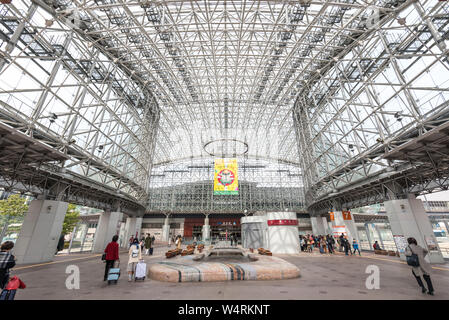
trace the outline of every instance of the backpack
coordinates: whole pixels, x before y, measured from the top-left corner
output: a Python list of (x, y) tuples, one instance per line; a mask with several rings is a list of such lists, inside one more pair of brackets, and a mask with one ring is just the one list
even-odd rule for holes
[(135, 248), (133, 248), (131, 256), (133, 258), (137, 258), (139, 253), (139, 246), (137, 245), (136, 244)]

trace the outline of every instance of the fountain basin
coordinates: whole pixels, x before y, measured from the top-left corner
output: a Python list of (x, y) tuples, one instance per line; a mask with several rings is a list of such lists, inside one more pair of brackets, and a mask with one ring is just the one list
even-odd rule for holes
[(192, 256), (177, 257), (168, 261), (162, 261), (151, 265), (148, 269), (148, 277), (154, 280), (170, 282), (197, 282), (220, 281), (247, 280), (276, 280), (296, 278), (300, 276), (300, 270), (294, 265), (278, 257), (246, 254), (242, 250), (240, 256), (235, 250), (229, 254), (225, 254), (226, 250), (218, 252), (208, 252), (203, 254)]

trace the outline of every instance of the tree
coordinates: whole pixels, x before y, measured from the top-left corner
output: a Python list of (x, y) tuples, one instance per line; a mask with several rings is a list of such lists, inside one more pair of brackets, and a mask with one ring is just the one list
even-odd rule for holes
[(21, 223), (25, 214), (28, 210), (27, 200), (18, 194), (15, 194), (8, 197), (8, 199), (0, 200), (0, 215), (1, 221), (0, 221), (3, 226), (0, 230), (0, 243), (6, 234), (9, 228), (10, 233), (11, 232), (15, 232), (20, 230), (20, 227), (15, 226), (14, 228), (10, 228), (9, 227), (10, 224), (14, 224)]
[(80, 219), (80, 215), (79, 211), (76, 206), (76, 205), (73, 204), (69, 204), (68, 207), (63, 224), (62, 233), (64, 235), (65, 235), (72, 232), (74, 228)]
[(8, 197), (8, 199), (4, 200), (0, 200), (0, 215), (12, 217), (23, 217), (28, 210), (28, 204), (26, 203), (26, 199), (21, 197), (19, 194), (15, 194)]

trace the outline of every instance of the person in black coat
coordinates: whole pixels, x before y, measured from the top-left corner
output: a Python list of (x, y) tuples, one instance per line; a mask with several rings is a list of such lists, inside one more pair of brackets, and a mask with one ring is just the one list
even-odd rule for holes
[(63, 234), (61, 234), (58, 242), (57, 248), (57, 252), (55, 254), (59, 253), (58, 252), (63, 250), (64, 248), (65, 235)]

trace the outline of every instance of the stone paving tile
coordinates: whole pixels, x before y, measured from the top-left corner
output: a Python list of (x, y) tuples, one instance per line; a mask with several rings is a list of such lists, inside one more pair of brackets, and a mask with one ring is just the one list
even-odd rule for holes
[[(435, 296), (422, 295), (408, 266), (395, 259), (379, 260), (374, 255), (366, 254), (362, 257), (338, 255), (333, 256), (316, 253), (309, 254), (303, 253), (295, 255), (275, 255), (299, 267), (301, 274), (301, 278), (286, 280), (249, 281), (200, 282), (192, 283), (172, 283), (149, 280), (142, 282), (128, 282), (126, 272), (127, 253), (121, 253), (122, 276), (117, 285), (108, 286), (103, 280), (104, 266), (98, 255), (76, 255), (77, 260), (71, 260), (76, 256), (56, 257), (57, 263), (34, 267), (20, 266), (12, 271), (27, 284), (27, 288), (18, 292), (15, 299), (136, 299), (140, 300), (147, 299), (157, 300), (162, 299), (172, 299), (176, 300), (191, 299), (207, 300), (270, 299), (391, 299), (449, 299), (449, 269), (447, 264), (438, 266), (442, 270), (434, 270), (432, 277), (436, 292)], [(65, 286), (66, 276), (66, 266), (72, 264), (77, 265), (80, 270), (80, 290), (68, 290)], [(368, 275), (365, 271), (368, 265), (377, 265), (380, 270), (380, 290), (368, 290), (364, 284)], [(165, 259), (164, 255), (166, 248), (156, 248), (153, 256), (143, 256), (148, 265)]]

